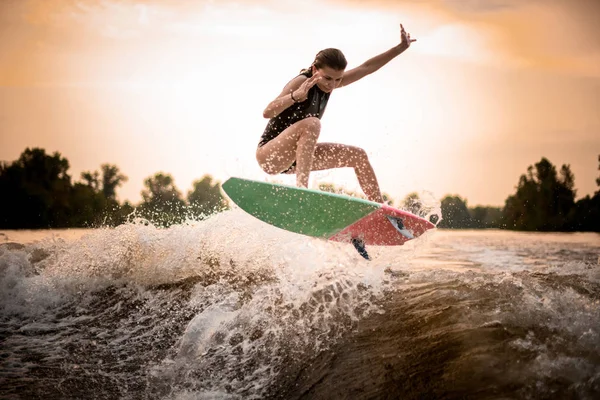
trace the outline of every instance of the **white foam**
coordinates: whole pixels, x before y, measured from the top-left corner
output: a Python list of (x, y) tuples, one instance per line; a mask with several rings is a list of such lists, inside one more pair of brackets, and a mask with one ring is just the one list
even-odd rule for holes
[[(31, 332), (48, 332), (76, 322), (77, 315), (70, 315), (58, 323), (52, 319), (66, 303), (86, 309), (98, 290), (115, 287), (125, 300), (139, 295), (151, 309), (158, 285), (173, 285), (186, 280), (192, 284), (185, 306), (188, 310), (198, 310), (179, 339), (176, 353), (149, 369), (152, 376), (159, 380), (178, 376), (178, 370), (186, 377), (197, 371), (214, 371), (191, 392), (186, 389), (174, 394), (175, 398), (219, 396), (225, 392), (230, 394), (251, 393), (257, 396), (279, 372), (286, 356), (322, 352), (369, 313), (382, 312), (380, 302), (388, 291), (431, 286), (438, 297), (453, 299), (457, 304), (478, 292), (493, 293), (511, 305), (499, 304), (488, 313), (472, 310), (470, 323), (480, 326), (532, 323), (576, 337), (581, 348), (590, 349), (598, 343), (598, 332), (589, 321), (600, 321), (597, 304), (568, 286), (549, 289), (531, 273), (543, 271), (560, 277), (575, 273), (586, 279), (598, 275), (598, 267), (558, 258), (543, 265), (527, 262), (553, 253), (552, 245), (535, 243), (540, 238), (492, 232), (431, 232), (403, 246), (369, 248), (374, 260), (369, 262), (361, 258), (350, 244), (335, 243), (294, 234), (269, 226), (238, 210), (231, 210), (202, 221), (191, 221), (163, 230), (142, 222), (92, 231), (73, 241), (50, 239), (0, 253), (0, 284), (3, 314), (19, 314), (22, 329)], [(135, 332), (127, 325), (117, 332), (111, 345), (122, 348), (134, 336), (152, 337), (153, 331)], [(521, 347), (541, 345), (532, 340), (523, 339), (512, 344)], [(102, 313), (117, 314), (122, 310), (118, 301)], [(552, 362), (560, 370), (561, 360), (540, 359), (540, 368)], [(33, 251), (42, 252), (48, 256), (33, 261)], [(142, 312), (131, 310), (131, 319), (145, 317)], [(586, 245), (579, 237), (572, 247)], [(111, 336), (99, 331), (99, 339)], [(546, 237), (551, 244), (555, 237)]]

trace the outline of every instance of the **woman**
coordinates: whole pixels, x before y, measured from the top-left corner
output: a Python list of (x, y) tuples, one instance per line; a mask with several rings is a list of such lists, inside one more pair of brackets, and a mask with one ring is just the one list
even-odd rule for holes
[(286, 84), (280, 95), (269, 104), (263, 112), (263, 116), (270, 119), (258, 145), (256, 156), (258, 163), (264, 171), (270, 174), (295, 173), (297, 186), (308, 187), (310, 171), (349, 167), (354, 169), (361, 188), (369, 200), (384, 203), (375, 174), (365, 151), (357, 147), (335, 143), (317, 143), (321, 127), (320, 121), (331, 93), (336, 88), (349, 85), (376, 71), (406, 50), (415, 39), (411, 39), (401, 24), (401, 39), (399, 44), (391, 49), (370, 59), (356, 68), (346, 71), (347, 62), (341, 50), (331, 48), (320, 51), (309, 69), (304, 70), (296, 77)]

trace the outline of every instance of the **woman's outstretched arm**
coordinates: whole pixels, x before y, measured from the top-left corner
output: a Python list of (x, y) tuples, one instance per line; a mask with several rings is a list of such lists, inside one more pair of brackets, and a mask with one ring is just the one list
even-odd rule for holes
[(401, 40), (399, 44), (391, 49), (368, 60), (359, 66), (344, 73), (341, 83), (339, 87), (343, 87), (355, 82), (376, 71), (406, 50), (412, 42), (416, 41), (416, 39), (411, 39), (409, 34), (406, 32), (401, 23)]

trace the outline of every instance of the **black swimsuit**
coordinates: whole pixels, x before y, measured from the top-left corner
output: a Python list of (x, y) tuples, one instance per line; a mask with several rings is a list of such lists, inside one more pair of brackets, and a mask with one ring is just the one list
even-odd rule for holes
[[(262, 146), (275, 138), (287, 128), (297, 122), (309, 117), (316, 117), (320, 119), (324, 113), (330, 94), (323, 91), (316, 85), (311, 88), (307, 94), (307, 100), (293, 104), (275, 117), (270, 119), (264, 131), (258, 144), (258, 148)], [(295, 166), (295, 162), (286, 170), (281, 173), (288, 173)], [(312, 71), (300, 74), (310, 78), (312, 75)]]

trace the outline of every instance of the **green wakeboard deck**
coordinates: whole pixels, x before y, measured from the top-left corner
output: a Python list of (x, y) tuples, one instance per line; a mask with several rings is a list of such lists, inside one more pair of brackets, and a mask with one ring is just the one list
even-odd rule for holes
[(327, 239), (355, 222), (381, 208), (380, 204), (366, 200), (332, 193), (265, 182), (248, 180), (232, 177), (221, 186), (235, 204), (248, 213), (269, 224), (292, 232)]

